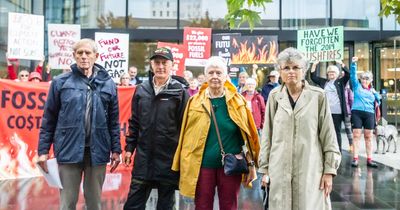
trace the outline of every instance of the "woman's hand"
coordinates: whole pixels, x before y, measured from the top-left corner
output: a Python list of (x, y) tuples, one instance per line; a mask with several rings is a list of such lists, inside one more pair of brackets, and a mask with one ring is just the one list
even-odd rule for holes
[(320, 190), (324, 190), (324, 194), (326, 198), (331, 192), (332, 190), (332, 183), (333, 175), (331, 174), (324, 174), (321, 179), (320, 188)]
[(257, 176), (255, 166), (249, 166), (249, 173), (246, 175), (245, 180), (245, 186), (251, 187), (251, 182), (257, 179)]
[(261, 181), (261, 185), (265, 187), (267, 187), (269, 185), (270, 181), (270, 179), (268, 175), (266, 174), (264, 174)]

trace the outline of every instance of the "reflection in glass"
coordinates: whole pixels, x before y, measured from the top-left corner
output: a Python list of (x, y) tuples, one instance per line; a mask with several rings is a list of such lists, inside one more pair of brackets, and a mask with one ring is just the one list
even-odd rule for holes
[(85, 0), (80, 0), (76, 6), (75, 10), (76, 16), (76, 23), (81, 24), (81, 28), (125, 28), (125, 12), (126, 4), (125, 6), (126, 0), (115, 0), (111, 1), (101, 0), (97, 1)]
[(400, 29), (400, 24), (396, 21), (395, 16), (396, 15), (389, 15), (388, 17), (384, 17), (382, 18), (383, 22), (383, 30), (390, 30), (399, 31)]
[(177, 29), (177, 0), (130, 0), (128, 6), (128, 11), (129, 21), (128, 28), (151, 29), (157, 29), (166, 28)]
[(355, 0), (351, 1), (347, 0), (332, 0), (333, 26), (344, 26), (346, 30), (380, 30), (380, 19), (378, 15), (380, 8), (380, 4), (379, 0)]
[(325, 1), (317, 0), (282, 0), (282, 29), (301, 29), (314, 28), (324, 26), (329, 26), (329, 0), (323, 0)]

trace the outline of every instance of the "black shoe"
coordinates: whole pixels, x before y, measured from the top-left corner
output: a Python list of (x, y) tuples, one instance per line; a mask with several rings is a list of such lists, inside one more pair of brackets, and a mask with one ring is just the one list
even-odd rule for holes
[(354, 167), (358, 167), (358, 160), (353, 159), (351, 163), (351, 166)]
[(367, 166), (370, 167), (374, 168), (378, 168), (378, 166), (375, 162), (371, 161), (367, 161)]

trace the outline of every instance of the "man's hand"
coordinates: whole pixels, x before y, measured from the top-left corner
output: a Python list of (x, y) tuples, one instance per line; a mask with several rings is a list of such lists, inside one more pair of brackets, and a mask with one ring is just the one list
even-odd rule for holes
[(131, 162), (132, 153), (130, 152), (126, 152), (124, 156), (123, 162), (127, 168), (130, 164)]
[(321, 179), (320, 188), (320, 190), (324, 190), (324, 194), (326, 198), (331, 192), (332, 190), (332, 183), (333, 175), (331, 174), (324, 174)]
[(40, 155), (37, 161), (37, 164), (41, 167), (44, 172), (48, 173), (48, 171), (46, 161), (48, 160), (49, 156), (48, 154), (42, 154), (44, 155)]
[(111, 167), (110, 172), (113, 173), (119, 164), (121, 160), (120, 159), (120, 154), (118, 153), (112, 153), (111, 160)]

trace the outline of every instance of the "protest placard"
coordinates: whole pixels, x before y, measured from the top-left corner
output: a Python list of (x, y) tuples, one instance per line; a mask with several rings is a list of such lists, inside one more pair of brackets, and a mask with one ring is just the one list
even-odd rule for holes
[(213, 42), (212, 47), (212, 55), (215, 56), (219, 56), (224, 58), (228, 64), (230, 63), (231, 53), (230, 54), (231, 41), (232, 37), (239, 37), (242, 35), (239, 33), (224, 33), (220, 34), (213, 34), (212, 37)]
[(80, 25), (62, 24), (48, 24), (48, 55), (49, 59), (48, 60), (50, 65), (52, 69), (65, 69), (69, 67), (74, 61), (73, 54), (73, 50), (72, 48), (75, 43), (80, 40), (81, 33), (80, 32)]
[(42, 60), (44, 55), (44, 16), (40, 15), (35, 15), (18, 13), (14, 13), (10, 12), (8, 16), (8, 45), (7, 50), (9, 58), (25, 59), (36, 60)]
[(315, 29), (303, 30), (299, 30), (297, 34), (297, 46), (299, 50), (306, 54), (307, 58), (312, 62), (319, 61), (328, 61), (343, 60), (343, 48), (344, 44), (343, 35), (343, 26), (339, 26), (337, 27), (321, 28)]
[(184, 45), (187, 50), (187, 57), (185, 61), (185, 66), (204, 66), (206, 61), (210, 57), (211, 51), (211, 32), (212, 32), (211, 28), (198, 28), (184, 27), (184, 35), (183, 39)]
[(277, 36), (244, 36), (236, 37), (232, 36), (231, 41), (231, 46), (230, 50), (231, 54), (231, 66), (239, 66), (256, 64), (261, 65), (270, 65), (275, 63), (278, 52), (278, 40)]
[(185, 46), (182, 44), (170, 43), (162, 42), (158, 42), (157, 47), (157, 48), (161, 47), (165, 47), (171, 50), (171, 53), (172, 51), (174, 61), (173, 62), (173, 66), (172, 70), (171, 75), (174, 75), (183, 76), (183, 72), (185, 68), (185, 64), (186, 52)]
[(120, 83), (119, 82), (121, 75), (128, 72), (129, 47), (129, 34), (113, 33), (95, 33), (95, 40), (98, 46), (99, 50), (99, 56), (97, 60), (97, 63), (103, 66), (116, 83)]

